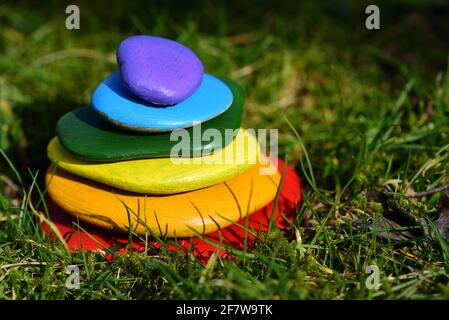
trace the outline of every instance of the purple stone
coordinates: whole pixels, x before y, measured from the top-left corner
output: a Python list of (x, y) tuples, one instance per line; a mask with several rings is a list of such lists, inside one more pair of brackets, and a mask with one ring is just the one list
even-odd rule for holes
[(129, 91), (142, 99), (154, 104), (167, 105), (174, 105), (188, 98), (197, 88), (200, 84), (203, 78), (204, 70), (203, 64), (194, 52), (185, 46), (175, 41), (155, 36), (136, 35), (128, 38), (120, 43), (117, 53), (117, 58), (120, 69), (122, 80)]

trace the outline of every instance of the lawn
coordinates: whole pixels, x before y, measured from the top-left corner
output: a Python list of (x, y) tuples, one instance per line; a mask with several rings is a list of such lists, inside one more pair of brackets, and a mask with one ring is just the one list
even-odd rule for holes
[[(80, 6), (81, 30), (66, 30), (65, 2), (48, 1), (38, 6), (27, 5), (27, 1), (1, 1), (0, 10), (0, 299), (389, 299), (449, 299), (449, 262), (448, 223), (441, 222), (448, 211), (444, 191), (412, 197), (416, 193), (447, 184), (449, 173), (449, 75), (448, 60), (449, 6), (442, 1), (400, 1), (380, 3), (381, 30), (366, 30), (365, 6), (357, 1), (257, 1), (202, 2), (198, 1), (106, 2), (72, 1)], [(279, 128), (279, 155), (295, 167), (303, 180), (303, 204), (292, 227), (284, 234), (275, 229), (250, 253), (232, 260), (211, 259), (206, 266), (191, 258), (162, 249), (157, 256), (134, 252), (116, 256), (108, 263), (100, 252), (79, 252), (69, 255), (61, 243), (46, 240), (36, 213), (45, 211), (43, 174), (49, 164), (45, 146), (55, 134), (56, 121), (66, 112), (90, 104), (90, 93), (102, 79), (117, 68), (115, 53), (119, 42), (132, 34), (148, 34), (168, 37), (184, 43), (197, 53), (209, 73), (230, 77), (246, 90), (244, 126), (251, 128)], [(417, 221), (413, 230), (380, 232), (377, 227), (382, 216)], [(66, 289), (66, 267), (74, 264), (80, 267), (81, 288), (77, 290)], [(378, 289), (370, 287), (367, 267), (375, 265), (380, 272)], [(399, 227), (410, 227), (410, 223), (397, 222)]]

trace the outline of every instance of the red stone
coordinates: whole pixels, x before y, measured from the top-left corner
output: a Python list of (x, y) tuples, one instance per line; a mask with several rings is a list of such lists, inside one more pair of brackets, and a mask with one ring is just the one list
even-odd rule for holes
[[(87, 250), (106, 249), (97, 243), (99, 242), (108, 248), (120, 245), (124, 246), (116, 251), (122, 254), (131, 248), (127, 245), (128, 235), (113, 232), (86, 224), (80, 224), (89, 235), (71, 224), (75, 219), (48, 199), (49, 212), (53, 222), (63, 235), (70, 250)], [(301, 201), (301, 184), (298, 175), (291, 166), (287, 166), (286, 172), (276, 208), (274, 212), (272, 225), (285, 230), (295, 218)], [(247, 248), (250, 252), (257, 238), (249, 232), (245, 232), (245, 227), (246, 220), (242, 219), (236, 224), (203, 236), (210, 241), (232, 247), (238, 250), (244, 250), (245, 233), (247, 238)], [(184, 239), (178, 239), (178, 244), (188, 250), (204, 264), (210, 257), (217, 249), (220, 257), (227, 258), (232, 257), (232, 254), (198, 237)], [(274, 203), (273, 202), (262, 209), (250, 215), (248, 219), (248, 229), (259, 236), (267, 231)], [(145, 250), (145, 243), (137, 239), (132, 242), (133, 250)], [(279, 172), (283, 170), (284, 162), (279, 160), (278, 164)], [(160, 245), (157, 241), (151, 240), (151, 245), (157, 249)], [(182, 250), (173, 245), (167, 245), (170, 250)], [(49, 236), (49, 227), (44, 224), (44, 229)], [(111, 258), (110, 254), (107, 258)]]

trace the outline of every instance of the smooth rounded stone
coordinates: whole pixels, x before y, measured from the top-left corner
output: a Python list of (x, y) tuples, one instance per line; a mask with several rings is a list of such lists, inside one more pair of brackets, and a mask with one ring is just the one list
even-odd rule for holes
[[(272, 226), (282, 229), (286, 228), (295, 220), (301, 201), (301, 185), (299, 177), (292, 166), (287, 166), (276, 204), (272, 202), (247, 217), (241, 219), (236, 223), (201, 237), (185, 238), (178, 239), (178, 246), (167, 246), (171, 250), (177, 250), (180, 254), (190, 253), (205, 264), (214, 253), (223, 258), (229, 258), (233, 255), (228, 251), (223, 249), (224, 244), (238, 250), (246, 249), (250, 251), (253, 249), (257, 239), (261, 239), (272, 221)], [(52, 223), (64, 237), (70, 250), (110, 250), (116, 253), (126, 253), (129, 249), (129, 236), (80, 222), (73, 216), (55, 204), (51, 199), (47, 198), (47, 204)], [(144, 251), (148, 246), (148, 242), (140, 240), (134, 237), (132, 243), (133, 248), (137, 251)], [(55, 236), (48, 225), (44, 223), (43, 227), (48, 237)], [(278, 168), (279, 172), (283, 171), (284, 164), (282, 160), (278, 159)], [(153, 248), (159, 248), (160, 244), (155, 240), (149, 239)], [(110, 259), (111, 255), (105, 258)], [(245, 231), (250, 229), (252, 232)]]
[(224, 148), (208, 156), (195, 158), (155, 158), (103, 163), (81, 160), (74, 157), (62, 148), (56, 137), (49, 144), (47, 150), (49, 159), (63, 169), (77, 175), (128, 191), (155, 194), (170, 194), (184, 192), (210, 186), (233, 178), (248, 170), (255, 165), (259, 158), (264, 156), (260, 155), (260, 148), (256, 138), (242, 127), (233, 142)]
[(52, 165), (47, 172), (46, 179), (48, 194), (58, 206), (83, 221), (107, 229), (126, 232), (130, 229), (139, 234), (144, 234), (171, 237), (191, 237), (199, 234), (206, 234), (225, 227), (264, 207), (274, 199), (279, 185), (280, 177), (276, 169), (274, 174), (270, 176), (260, 174), (260, 167), (256, 164), (251, 170), (231, 180), (206, 188), (194, 191), (171, 195), (161, 196), (143, 195), (119, 190), (69, 173)]
[[(169, 157), (172, 149), (178, 142), (178, 140), (170, 141), (171, 132), (165, 133), (145, 133), (133, 132), (121, 129), (106, 121), (91, 108), (83, 108), (68, 113), (60, 118), (56, 127), (56, 132), (60, 142), (64, 148), (78, 158), (94, 161), (115, 161), (137, 159), (142, 158)], [(231, 141), (225, 139), (225, 129), (238, 130), (240, 127), (243, 110), (244, 94), (243, 89), (235, 82), (226, 78), (219, 78), (231, 89), (233, 96), (233, 102), (230, 108), (220, 115), (210, 120), (186, 129), (190, 138), (190, 142), (187, 154), (191, 156), (207, 155), (224, 147)], [(209, 129), (214, 129), (220, 131), (221, 139), (203, 139), (198, 143), (193, 143), (197, 136), (201, 137)]]
[(128, 38), (121, 42), (117, 51), (117, 58), (123, 82), (129, 91), (136, 96), (151, 103), (162, 105), (169, 105), (178, 104), (190, 96), (198, 87), (202, 80), (204, 72), (203, 64), (193, 51), (180, 43), (169, 39), (154, 36), (137, 35)]
[(101, 83), (94, 91), (92, 97), (92, 105), (94, 109), (107, 120), (111, 122), (115, 125), (131, 131), (152, 132), (169, 131), (177, 129), (190, 127), (194, 125), (211, 119), (223, 113), (231, 106), (233, 99), (232, 93), (226, 84), (217, 78), (211, 75), (205, 74), (199, 87), (190, 97), (176, 105), (163, 107), (148, 103), (134, 96), (126, 89), (121, 80), (119, 72), (114, 72)]

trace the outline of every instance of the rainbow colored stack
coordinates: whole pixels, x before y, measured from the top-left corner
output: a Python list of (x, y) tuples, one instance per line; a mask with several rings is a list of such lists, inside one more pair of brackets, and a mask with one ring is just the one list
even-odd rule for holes
[[(109, 75), (92, 93), (92, 107), (75, 110), (63, 116), (57, 124), (57, 136), (48, 144), (48, 156), (52, 162), (46, 177), (49, 195), (56, 205), (52, 215), (60, 229), (77, 219), (105, 230), (159, 237), (184, 238), (210, 235), (232, 227), (239, 221), (251, 220), (255, 227), (268, 224), (267, 218), (281, 217), (272, 204), (280, 183), (278, 168), (261, 152), (257, 139), (246, 129), (240, 128), (244, 97), (242, 89), (232, 80), (204, 73), (203, 64), (193, 51), (177, 42), (163, 38), (148, 36), (133, 36), (123, 41), (118, 48), (117, 57), (120, 70)], [(298, 177), (292, 173), (289, 182), (296, 188), (290, 195), (280, 192), (287, 202), (279, 204), (292, 211), (292, 205), (300, 200)], [(256, 217), (271, 203), (270, 217)], [(76, 219), (69, 219), (66, 212)]]

